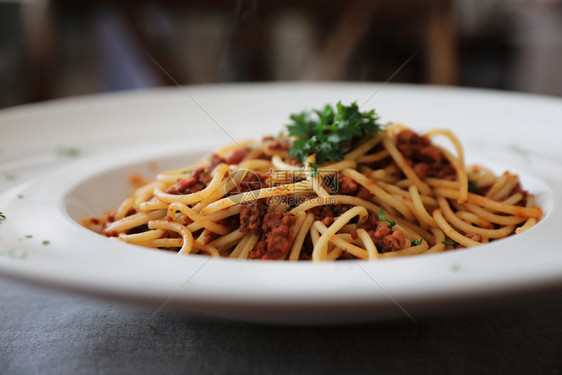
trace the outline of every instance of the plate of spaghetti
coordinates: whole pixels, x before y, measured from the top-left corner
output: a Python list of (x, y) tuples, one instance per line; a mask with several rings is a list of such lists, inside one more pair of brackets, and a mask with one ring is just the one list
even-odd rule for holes
[[(392, 85), (373, 96), (377, 86), (362, 84), (272, 84), (190, 87), (188, 96), (180, 90), (163, 90), (68, 100), (5, 111), (0, 118), (0, 125), (13, 146), (7, 146), (3, 173), (0, 272), (84, 293), (122, 299), (155, 307), (240, 320), (285, 323), (351, 322), (406, 317), (513, 298), (530, 292), (547, 292), (561, 285), (562, 252), (557, 245), (555, 223), (559, 220), (562, 166), (553, 137), (542, 142), (526, 135), (530, 107), (538, 117), (532, 134), (556, 132), (553, 122), (560, 113), (560, 99), (485, 91)], [(30, 151), (17, 146), (23, 142), (40, 146)], [(419, 109), (440, 103), (437, 111)], [(483, 110), (475, 117), (475, 107)]]

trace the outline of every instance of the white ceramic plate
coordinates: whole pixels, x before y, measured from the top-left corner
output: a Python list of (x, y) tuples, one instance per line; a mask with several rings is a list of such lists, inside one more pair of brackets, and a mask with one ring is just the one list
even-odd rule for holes
[[(562, 154), (560, 150), (562, 101), (556, 98), (476, 90), (398, 85), (379, 84), (265, 84), (186, 87), (186, 91), (169, 89), (63, 100), (5, 110), (0, 113), (0, 210), (7, 218), (0, 223), (0, 273), (32, 281), (94, 295), (146, 304), (154, 307), (240, 320), (282, 323), (311, 323), (348, 322), (417, 316), (470, 305), (481, 306), (502, 299), (523, 296), (562, 286), (562, 252), (559, 235), (562, 211)], [(117, 242), (88, 231), (75, 222), (85, 215), (96, 215), (115, 206), (128, 194), (127, 177), (132, 171), (154, 176), (149, 163), (156, 162), (161, 169), (186, 165), (214, 147), (239, 139), (278, 133), (291, 113), (339, 101), (348, 102), (356, 100), (366, 109), (375, 108), (384, 121), (399, 121), (421, 131), (436, 127), (449, 127), (463, 140), (468, 161), (484, 162), (499, 171), (507, 169), (519, 173), (525, 187), (535, 193), (546, 214), (540, 224), (523, 234), (480, 247), (439, 254), (373, 262), (345, 261), (327, 264), (243, 261), (193, 256), (183, 257)]]

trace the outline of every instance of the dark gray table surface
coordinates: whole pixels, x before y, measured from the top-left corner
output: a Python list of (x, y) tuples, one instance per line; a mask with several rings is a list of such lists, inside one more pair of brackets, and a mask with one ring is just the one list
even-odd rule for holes
[(401, 321), (342, 326), (304, 327), (271, 326), (238, 323), (198, 317), (180, 316), (169, 313), (154, 314), (153, 310), (48, 289), (0, 277), (0, 374), (39, 374), (124, 373), (145, 374), (158, 373), (219, 374), (287, 374), (300, 373), (323, 374), (335, 373), (428, 374), (442, 373), (469, 374), (562, 374), (562, 297), (558, 292), (536, 300), (460, 314), (450, 314)]

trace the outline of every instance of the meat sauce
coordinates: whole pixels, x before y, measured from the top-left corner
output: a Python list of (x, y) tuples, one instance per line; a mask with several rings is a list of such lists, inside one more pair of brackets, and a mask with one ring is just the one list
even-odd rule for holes
[(292, 230), (297, 218), (288, 212), (273, 212), (264, 215), (263, 220), (262, 229), (263, 233), (254, 249), (249, 254), (249, 259), (262, 259), (266, 260), (281, 259), (285, 259), (290, 249), (292, 234)]
[(418, 176), (422, 179), (426, 177), (432, 177), (450, 180), (456, 180), (456, 170), (443, 153), (438, 147), (432, 145), (428, 137), (419, 135), (410, 130), (403, 130), (398, 133), (396, 140), (396, 144), (398, 149)]
[(180, 179), (173, 185), (167, 188), (165, 192), (169, 194), (182, 195), (194, 193), (202, 190), (205, 188), (212, 178), (211, 177), (208, 169), (204, 167), (200, 167), (193, 171), (189, 177), (185, 179)]

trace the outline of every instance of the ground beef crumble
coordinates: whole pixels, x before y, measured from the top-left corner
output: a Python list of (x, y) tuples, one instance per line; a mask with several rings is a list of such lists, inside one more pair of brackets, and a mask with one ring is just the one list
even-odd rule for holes
[(432, 145), (428, 137), (419, 135), (410, 130), (403, 130), (396, 136), (396, 144), (398, 149), (403, 155), (414, 171), (420, 178), (433, 177), (450, 180), (456, 179), (456, 170), (440, 149)]
[(245, 202), (241, 203), (240, 222), (240, 232), (250, 232), (255, 234), (259, 234), (261, 230), (263, 219), (263, 217), (266, 213), (266, 205), (263, 200), (252, 200), (254, 201)]
[(288, 212), (273, 212), (265, 215), (263, 219), (262, 229), (263, 231), (262, 237), (255, 247), (249, 254), (249, 259), (262, 259), (266, 260), (283, 259), (286, 257), (291, 245), (292, 228), (296, 221), (296, 217)]
[(180, 179), (173, 185), (167, 188), (165, 191), (167, 194), (182, 195), (194, 193), (202, 190), (205, 188), (212, 178), (207, 168), (201, 167), (193, 171), (189, 177), (185, 179)]

